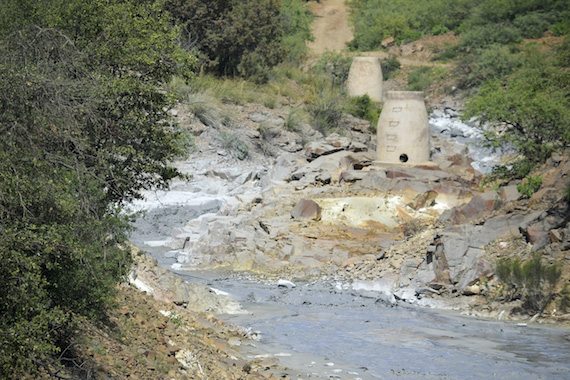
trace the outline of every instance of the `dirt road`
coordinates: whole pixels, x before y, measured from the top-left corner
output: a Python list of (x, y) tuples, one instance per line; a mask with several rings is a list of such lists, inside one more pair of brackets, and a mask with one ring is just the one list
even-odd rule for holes
[(320, 3), (314, 2), (310, 4), (311, 11), (316, 17), (313, 23), (313, 31), (314, 41), (307, 44), (315, 55), (321, 55), (327, 51), (341, 51), (346, 49), (346, 43), (353, 39), (353, 34), (348, 22), (349, 16), (349, 10), (344, 0), (321, 0)]

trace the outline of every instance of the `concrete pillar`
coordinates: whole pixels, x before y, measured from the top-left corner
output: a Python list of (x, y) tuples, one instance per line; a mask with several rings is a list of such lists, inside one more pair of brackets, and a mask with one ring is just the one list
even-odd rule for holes
[(351, 65), (346, 85), (348, 95), (353, 97), (367, 94), (374, 102), (382, 102), (383, 82), (382, 69), (380, 63), (380, 59), (375, 57), (355, 57)]
[(377, 164), (414, 164), (429, 161), (430, 157), (430, 133), (427, 110), (425, 105), (423, 92), (407, 91), (387, 91), (386, 98), (377, 126)]

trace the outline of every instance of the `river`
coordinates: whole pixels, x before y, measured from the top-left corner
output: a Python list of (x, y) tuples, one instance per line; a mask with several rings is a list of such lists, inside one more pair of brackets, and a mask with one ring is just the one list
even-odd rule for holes
[[(135, 208), (148, 210), (147, 215), (136, 223), (138, 230), (132, 235), (133, 242), (157, 258), (160, 265), (168, 267), (187, 280), (198, 280), (227, 293), (239, 301), (248, 312), (244, 314), (219, 316), (227, 321), (258, 331), (260, 339), (254, 346), (245, 344), (240, 348), (247, 355), (277, 356), (282, 364), (305, 374), (294, 378), (383, 379), (399, 378), (404, 379), (568, 379), (570, 371), (570, 331), (566, 329), (477, 319), (460, 315), (457, 311), (434, 310), (404, 303), (391, 307), (373, 292), (354, 291), (341, 284), (319, 281), (311, 283), (296, 281), (294, 285), (282, 286), (242, 274), (196, 271), (177, 271), (177, 254), (172, 247), (174, 231), (206, 214), (215, 215), (233, 196), (224, 185), (195, 181), (191, 183), (176, 183), (170, 192), (149, 193), (146, 201), (135, 204)], [(471, 149), (476, 164), (481, 171), (489, 167), (488, 155), (477, 148)], [(455, 120), (443, 120), (431, 123), (433, 129), (444, 134), (459, 128), (444, 124)], [(476, 137), (467, 128), (460, 138), (471, 145)], [(185, 168), (190, 172), (205, 162), (195, 162)]]

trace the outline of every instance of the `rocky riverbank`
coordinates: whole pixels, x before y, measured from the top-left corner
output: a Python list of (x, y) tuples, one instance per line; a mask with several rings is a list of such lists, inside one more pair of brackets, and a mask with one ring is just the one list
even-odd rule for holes
[[(497, 258), (517, 255), (524, 259), (537, 249), (546, 249), (547, 259), (564, 265), (563, 282), (567, 280), (567, 256), (570, 234), (563, 192), (570, 168), (568, 157), (555, 155), (542, 170), (543, 188), (529, 199), (522, 197), (513, 183), (496, 190), (480, 191), (481, 174), (473, 168), (473, 160), (461, 153), (465, 146), (456, 143), (457, 138), (474, 139), (473, 131), (466, 126), (452, 130), (434, 126), (432, 137), (432, 162), (412, 167), (372, 167), (374, 142), (365, 122), (349, 116), (344, 117), (344, 135), (334, 134), (325, 137), (312, 130), (311, 141), (301, 147), (298, 134), (281, 128), (286, 116), (261, 106), (237, 107), (241, 115), (232, 132), (247, 137), (250, 158), (240, 161), (224, 149), (218, 136), (225, 131), (209, 127), (181, 112), (179, 117), (197, 137), (198, 151), (178, 166), (192, 176), (192, 181), (175, 183), (171, 192), (149, 194), (150, 200), (137, 206), (148, 210), (145, 218), (138, 221), (134, 240), (142, 247), (155, 252), (159, 261), (177, 270), (227, 269), (252, 272), (266, 278), (283, 279), (314, 278), (350, 286), (360, 282), (377, 291), (392, 294), (399, 300), (427, 306), (461, 308), (479, 315), (495, 316), (511, 309), (489, 301), (495, 282), (493, 268)], [(457, 101), (447, 100), (432, 113), (432, 121), (441, 118), (457, 120)], [(297, 213), (292, 211), (306, 201), (314, 202), (319, 212)], [(547, 316), (566, 320), (567, 316), (552, 307)], [(272, 129), (272, 133), (259, 133), (260, 125)], [(299, 130), (310, 130), (304, 124)]]

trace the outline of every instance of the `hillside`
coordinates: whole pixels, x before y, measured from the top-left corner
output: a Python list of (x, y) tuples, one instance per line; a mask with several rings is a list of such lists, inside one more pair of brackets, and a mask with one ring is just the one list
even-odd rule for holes
[[(323, 310), (339, 334), (311, 333), (320, 348), (340, 341), (348, 324), (334, 318), (360, 311), (364, 325), (399, 305), (414, 317), (433, 308), (460, 311), (465, 315), (527, 327), (557, 323), (566, 328), (570, 317), (569, 127), (567, 10), (561, 2), (523, 2), (489, 18), (479, 3), (437, 0), (427, 9), (410, 0), (315, 1), (195, 0), (189, 1), (103, 2), (57, 1), (44, 5), (8, 0), (0, 13), (0, 132), (0, 220), (1, 320), (0, 377), (273, 379), (314, 377), (375, 378), (358, 362), (331, 361), (327, 352), (305, 357), (292, 344)], [(412, 166), (377, 165), (375, 129), (383, 104), (347, 96), (344, 84), (353, 56), (379, 57), (384, 70), (384, 90), (424, 91), (431, 126), (431, 161)], [(518, 348), (497, 348), (494, 365), (477, 345), (478, 333), (465, 319), (454, 324), (469, 352), (482, 361), (481, 368), (498, 365), (516, 377), (529, 368), (517, 366)], [(452, 353), (445, 330), (413, 332), (440, 358)], [(550, 377), (568, 370), (556, 357), (568, 344), (560, 338), (546, 354), (553, 365), (543, 370)], [(457, 377), (462, 370), (451, 365), (450, 372), (402, 371), (407, 376)], [(266, 339), (288, 320), (296, 333), (283, 332), (284, 347)], [(357, 352), (368, 337), (350, 335), (346, 350)], [(245, 325), (270, 327), (264, 334), (227, 323), (236, 320)], [(370, 355), (382, 377), (394, 372)], [(392, 45), (380, 47), (385, 37), (395, 37)], [(400, 350), (407, 342), (395, 340), (393, 346)], [(368, 324), (373, 335), (381, 321)], [(531, 357), (541, 349), (531, 346)]]

